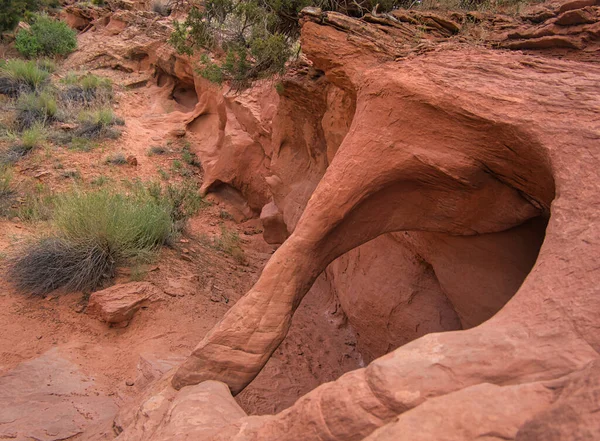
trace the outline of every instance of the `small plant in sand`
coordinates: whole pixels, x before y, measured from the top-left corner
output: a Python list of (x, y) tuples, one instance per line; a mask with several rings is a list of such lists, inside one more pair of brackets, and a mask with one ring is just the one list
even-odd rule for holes
[(107, 164), (120, 166), (121, 165), (127, 165), (128, 163), (127, 159), (123, 153), (117, 153), (107, 157), (105, 160), (106, 165)]
[(12, 201), (12, 197), (14, 194), (14, 190), (12, 184), (13, 175), (12, 171), (9, 167), (0, 165), (0, 215), (2, 216), (6, 215), (8, 211)]

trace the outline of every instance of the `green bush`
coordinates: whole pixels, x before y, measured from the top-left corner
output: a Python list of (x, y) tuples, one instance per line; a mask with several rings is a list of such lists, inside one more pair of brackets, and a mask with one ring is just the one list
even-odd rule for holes
[(76, 32), (70, 28), (65, 22), (53, 19), (45, 15), (35, 15), (34, 21), (29, 30), (20, 30), (16, 36), (15, 47), (24, 57), (34, 58), (40, 56), (66, 55), (74, 51), (77, 47)]
[(39, 66), (35, 62), (16, 59), (8, 59), (0, 68), (0, 93), (13, 97), (17, 97), (24, 92), (30, 92), (41, 89), (47, 82), (49, 75), (49, 71)]
[(283, 72), (286, 64), (292, 53), (291, 48), (293, 40), (292, 32), (286, 33), (287, 26), (274, 8), (285, 9), (284, 2), (273, 2), (265, 0), (252, 0), (244, 2), (234, 2), (230, 0), (206, 0), (203, 12), (193, 6), (184, 22), (174, 22), (174, 30), (169, 41), (179, 53), (191, 55), (197, 47), (209, 50), (222, 49), (227, 55), (223, 62), (215, 63), (206, 56), (201, 57), (201, 65), (198, 70), (199, 74), (210, 81), (220, 84), (224, 80), (231, 80), (234, 88), (240, 89), (247, 86), (255, 79)]
[(104, 281), (113, 277), (116, 266), (133, 259), (147, 259), (162, 245), (167, 241), (173, 230), (168, 206), (157, 202), (146, 193), (138, 193), (127, 195), (105, 189), (88, 192), (74, 192), (58, 198), (53, 217), (54, 235), (42, 238), (24, 249), (10, 264), (9, 276), (18, 289), (36, 295), (42, 295), (61, 287), (71, 290), (91, 291), (99, 287)]

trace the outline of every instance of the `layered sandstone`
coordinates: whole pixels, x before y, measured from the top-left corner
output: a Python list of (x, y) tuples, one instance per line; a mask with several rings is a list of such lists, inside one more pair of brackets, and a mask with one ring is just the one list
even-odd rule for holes
[[(297, 64), (283, 80), (281, 96), (265, 83), (237, 96), (218, 89), (193, 74), (193, 61), (179, 56), (147, 35), (116, 25), (131, 15), (114, 16), (106, 29), (132, 34), (132, 46), (113, 46), (95, 59), (107, 66), (138, 72), (177, 107), (166, 122), (187, 128), (205, 170), (204, 192), (216, 191), (237, 206), (243, 218), (263, 213), (266, 239), (282, 245), (270, 260), (257, 283), (202, 340), (188, 360), (154, 387), (139, 404), (127, 409), (118, 424), (119, 439), (320, 440), (473, 439), (491, 434), (500, 439), (558, 439), (570, 430), (581, 430), (583, 439), (600, 431), (592, 416), (598, 405), (598, 295), (598, 223), (597, 152), (600, 67), (590, 61), (597, 60), (598, 8), (594, 1), (580, 0), (543, 5), (520, 17), (399, 11), (358, 20), (313, 9), (305, 11), (301, 45), (308, 61)], [(236, 394), (253, 380), (285, 337), (295, 310), (318, 276), (333, 290), (358, 337), (359, 350), (371, 363), (307, 394), (287, 410), (270, 417), (244, 417), (222, 383)], [(556, 416), (579, 405), (581, 410), (562, 420)], [(476, 47), (473, 34), (482, 30)]]

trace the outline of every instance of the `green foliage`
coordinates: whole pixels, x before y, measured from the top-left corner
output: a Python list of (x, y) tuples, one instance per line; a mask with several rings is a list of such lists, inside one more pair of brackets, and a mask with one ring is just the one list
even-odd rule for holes
[(45, 15), (37, 15), (32, 19), (34, 20), (29, 30), (20, 30), (16, 36), (15, 47), (24, 57), (34, 58), (40, 56), (66, 55), (74, 51), (77, 46), (76, 32), (70, 28), (65, 22), (53, 19)]
[(0, 216), (3, 216), (9, 213), (12, 202), (14, 191), (12, 186), (12, 182), (13, 176), (12, 169), (7, 166), (0, 164)]
[(177, 230), (181, 230), (186, 220), (197, 213), (200, 209), (208, 205), (200, 195), (199, 189), (197, 183), (185, 180), (182, 184), (169, 184), (163, 187), (157, 182), (152, 182), (145, 188), (149, 195), (156, 201), (169, 207), (169, 212), (172, 219)]
[(230, 231), (224, 224), (220, 224), (221, 233), (219, 237), (214, 237), (213, 240), (212, 247), (233, 257), (238, 263), (242, 264), (246, 262), (246, 260), (244, 252), (240, 245), (241, 240), (238, 233), (234, 231)]
[(41, 124), (35, 124), (28, 129), (24, 130), (21, 135), (21, 144), (29, 150), (33, 149), (40, 146), (45, 140), (46, 136), (44, 128)]
[(57, 1), (35, 0), (3, 0), (0, 9), (0, 32), (11, 31), (13, 30), (20, 20), (24, 19), (28, 14), (57, 5)]
[(21, 220), (29, 222), (44, 221), (50, 219), (56, 200), (55, 196), (47, 187), (42, 184), (38, 184), (34, 189), (26, 192), (23, 200), (16, 210), (15, 215)]
[(0, 68), (0, 93), (15, 97), (19, 96), (22, 92), (30, 92), (40, 90), (47, 82), (49, 75), (49, 71), (32, 61), (27, 61), (19, 59), (8, 59)]
[(207, 55), (203, 54), (201, 58), (202, 67), (198, 68), (198, 73), (204, 78), (215, 84), (222, 84), (224, 77), (223, 70), (218, 64), (214, 63), (209, 59)]
[[(169, 41), (179, 53), (191, 55), (197, 47), (209, 50), (220, 49), (226, 53), (225, 60), (219, 63), (212, 61), (205, 55), (201, 57), (201, 65), (198, 70), (199, 74), (210, 81), (219, 84), (229, 79), (236, 90), (247, 87), (253, 80), (283, 72), (286, 63), (292, 54), (291, 47), (293, 40), (293, 34), (285, 23), (283, 12), (281, 16), (276, 12), (289, 9), (284, 2), (276, 2), (265, 0), (251, 0), (243, 2), (234, 2), (230, 0), (206, 0), (203, 12), (193, 6), (184, 22), (174, 22), (175, 28)], [(295, 5), (293, 11), (297, 13)]]

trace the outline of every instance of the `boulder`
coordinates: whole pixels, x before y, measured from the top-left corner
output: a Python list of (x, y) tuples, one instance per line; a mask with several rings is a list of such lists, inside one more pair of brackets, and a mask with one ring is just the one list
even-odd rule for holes
[(90, 297), (87, 310), (89, 314), (97, 317), (101, 320), (111, 324), (119, 324), (123, 326), (127, 325), (137, 310), (144, 305), (150, 302), (161, 298), (162, 292), (154, 285), (148, 282), (133, 282), (129, 283), (116, 285), (107, 289), (93, 293)]

